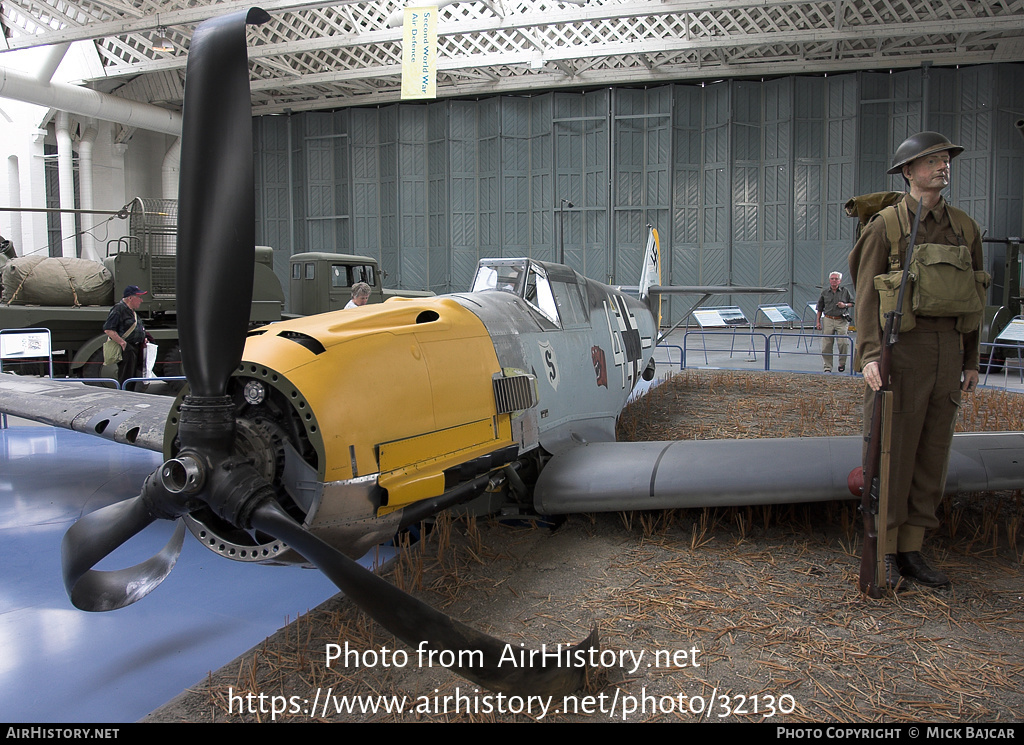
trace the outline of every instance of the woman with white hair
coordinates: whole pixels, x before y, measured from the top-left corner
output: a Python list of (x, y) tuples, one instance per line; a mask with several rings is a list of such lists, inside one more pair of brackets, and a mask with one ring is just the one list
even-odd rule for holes
[(357, 282), (351, 286), (351, 300), (345, 305), (345, 309), (349, 309), (363, 306), (368, 303), (371, 293), (371, 288), (366, 282)]

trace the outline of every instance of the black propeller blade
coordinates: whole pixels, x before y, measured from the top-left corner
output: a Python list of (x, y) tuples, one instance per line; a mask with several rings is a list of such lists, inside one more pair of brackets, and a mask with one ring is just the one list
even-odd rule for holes
[(537, 695), (562, 695), (579, 689), (586, 683), (589, 649), (597, 649), (599, 642), (596, 626), (584, 641), (572, 648), (562, 648), (559, 655), (535, 667), (518, 668), (510, 664), (506, 655), (504, 666), (499, 665), (502, 655), (511, 645), (466, 626), (405, 593), (353, 561), (302, 528), (273, 501), (266, 501), (252, 512), (252, 526), (284, 541), (314, 564), (359, 607), (398, 638), (415, 648), (424, 641), (429, 649), (455, 652), (454, 658), (472, 663), (454, 667), (462, 676), (497, 692)]
[(178, 453), (147, 479), (140, 496), (83, 517), (67, 533), (62, 547), (65, 583), (74, 605), (87, 610), (110, 610), (135, 602), (153, 589), (169, 574), (180, 551), (183, 525), (160, 554), (132, 568), (104, 573), (91, 568), (117, 547), (158, 518), (172, 519), (205, 506), (239, 529), (255, 529), (282, 540), (318, 567), (349, 597), (395, 636), (416, 647), (423, 641), (432, 650), (453, 652), (467, 664), (457, 668), (462, 675), (495, 691), (539, 695), (562, 695), (584, 685), (591, 650), (598, 646), (596, 629), (580, 645), (531, 668), (498, 663), (510, 645), (463, 625), (392, 586), (301, 527), (278, 505), (274, 489), (248, 460), (235, 454), (235, 404), (227, 392), (231, 375), (241, 362), (251, 305), (255, 242), (250, 101), (245, 45), (245, 24), (268, 21), (266, 12), (256, 8), (204, 22), (193, 35), (187, 68), (179, 199), (178, 258), (179, 331), (183, 362), (190, 392), (181, 403), (178, 419)]
[(178, 294), (177, 309), (183, 367), (193, 396), (223, 396), (229, 378), (241, 359), (250, 316), (254, 262), (255, 224), (251, 105), (244, 25), (265, 23), (270, 17), (263, 9), (253, 8), (206, 21), (196, 29), (190, 45), (186, 74), (179, 187), (177, 253)]
[[(185, 371), (192, 394), (182, 403), (181, 449), (209, 453), (209, 458), (198, 454), (184, 462), (198, 465), (195, 472), (215, 474), (231, 454), (234, 437), (233, 406), (225, 394), (229, 377), (241, 359), (251, 306), (255, 235), (251, 134), (251, 110), (244, 25), (269, 21), (269, 15), (259, 7), (206, 21), (196, 29), (190, 46), (184, 104), (177, 251), (179, 333)], [(181, 494), (194, 494), (195, 488), (166, 489), (163, 479), (170, 463), (149, 477), (139, 497), (89, 514), (70, 528), (62, 543), (63, 580), (74, 605), (85, 610), (110, 610), (133, 603), (150, 592), (169, 574), (180, 552), (181, 538), (173, 540), (156, 556), (136, 566), (114, 572), (99, 572), (90, 568), (157, 518), (175, 518), (203, 504)]]
[(62, 540), (62, 571), (69, 596), (76, 607), (89, 611), (107, 611), (125, 607), (142, 598), (163, 581), (173, 568), (182, 549), (185, 530), (184, 522), (179, 521), (171, 539), (159, 553), (146, 561), (129, 568), (113, 571), (91, 570), (97, 563), (156, 519), (145, 499), (141, 496), (110, 505), (84, 516), (69, 529)]

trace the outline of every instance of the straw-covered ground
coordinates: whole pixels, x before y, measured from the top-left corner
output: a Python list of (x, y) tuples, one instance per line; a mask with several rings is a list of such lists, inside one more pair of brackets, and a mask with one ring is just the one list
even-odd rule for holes
[[(914, 590), (876, 601), (860, 596), (856, 586), (861, 527), (854, 503), (572, 516), (557, 528), (509, 526), (488, 520), (440, 521), (429, 539), (407, 553), (388, 577), (454, 617), (511, 643), (533, 648), (582, 640), (596, 624), (604, 656), (584, 691), (552, 701), (499, 698), (442, 668), (418, 665), (417, 655), (371, 622), (343, 598), (333, 598), (151, 716), (154, 721), (492, 721), (540, 719), (562, 721), (663, 721), (1012, 722), (1024, 718), (1024, 654), (1020, 642), (1024, 612), (1022, 505), (1019, 493), (980, 497), (964, 495), (944, 503), (943, 527), (928, 539), (930, 554), (954, 581), (951, 591)], [(859, 433), (862, 384), (847, 377), (689, 372), (660, 387), (622, 415), (619, 436), (648, 439), (788, 436)], [(970, 396), (963, 408), (963, 429), (1024, 429), (1024, 397), (988, 391)], [(349, 665), (324, 661), (328, 644), (352, 651)], [(362, 710), (401, 705), (404, 712)]]

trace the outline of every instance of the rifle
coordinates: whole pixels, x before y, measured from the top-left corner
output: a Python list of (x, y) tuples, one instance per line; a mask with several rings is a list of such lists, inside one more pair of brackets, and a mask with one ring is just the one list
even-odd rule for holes
[(867, 453), (861, 473), (860, 494), (864, 533), (859, 580), (860, 590), (877, 599), (883, 595), (878, 578), (881, 574), (884, 583), (885, 571), (884, 560), (889, 492), (889, 472), (890, 438), (893, 392), (889, 390), (893, 346), (897, 343), (903, 311), (903, 305), (909, 277), (909, 269), (916, 241), (921, 214), (924, 208), (919, 204), (914, 220), (904, 263), (901, 282), (895, 309), (887, 313), (880, 359), (878, 365), (882, 386), (875, 394), (872, 410), (871, 428), (867, 441)]

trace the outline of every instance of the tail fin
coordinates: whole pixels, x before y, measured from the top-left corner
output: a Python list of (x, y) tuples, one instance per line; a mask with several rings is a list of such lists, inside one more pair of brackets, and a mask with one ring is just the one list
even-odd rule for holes
[(643, 268), (639, 284), (639, 298), (648, 305), (655, 316), (658, 325), (660, 328), (661, 316), (661, 298), (659, 294), (656, 300), (656, 306), (652, 300), (650, 290), (651, 286), (661, 286), (660, 242), (657, 230), (649, 225), (649, 236), (645, 252)]

